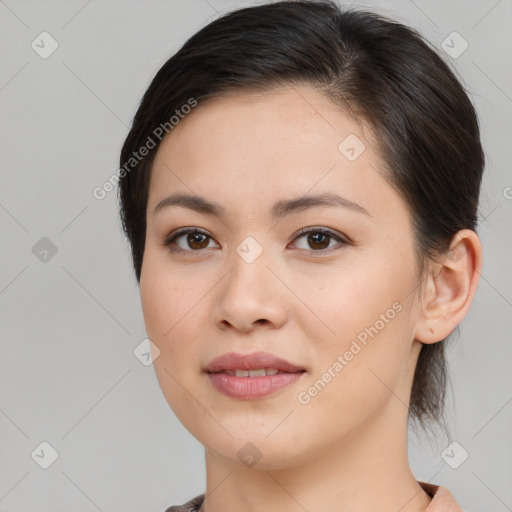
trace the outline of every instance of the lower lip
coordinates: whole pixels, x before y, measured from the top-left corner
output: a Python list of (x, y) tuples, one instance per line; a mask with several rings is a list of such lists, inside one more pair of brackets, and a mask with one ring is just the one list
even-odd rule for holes
[(243, 399), (252, 399), (261, 398), (272, 394), (280, 389), (290, 385), (301, 377), (305, 372), (298, 372), (290, 373), (282, 373), (270, 376), (254, 377), (239, 377), (222, 373), (207, 373), (214, 387), (222, 393), (231, 397)]

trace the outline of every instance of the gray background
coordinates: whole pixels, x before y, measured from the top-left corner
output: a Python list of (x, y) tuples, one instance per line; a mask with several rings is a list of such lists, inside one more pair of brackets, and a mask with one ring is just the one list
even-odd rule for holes
[[(0, 1), (0, 129), (1, 153), (0, 224), (2, 235), (0, 277), (1, 356), (0, 361), (0, 511), (162, 511), (169, 505), (182, 503), (205, 490), (204, 449), (177, 420), (164, 399), (151, 366), (143, 365), (133, 352), (146, 337), (136, 282), (130, 264), (128, 244), (120, 229), (115, 189), (100, 201), (91, 192), (117, 171), (120, 148), (143, 92), (160, 66), (190, 35), (223, 12), (256, 2), (213, 0), (161, 1)], [(480, 117), (487, 164), (481, 199), (479, 232), (484, 246), (484, 267), (474, 303), (449, 349), (454, 401), (449, 400), (452, 440), (457, 442), (450, 464), (442, 456), (447, 440), (431, 443), (410, 434), (410, 461), (417, 479), (447, 486), (466, 511), (512, 511), (512, 393), (511, 358), (512, 278), (510, 253), (512, 248), (512, 188), (510, 126), (512, 114), (512, 1), (384, 1), (349, 4), (373, 9), (419, 29), (438, 47), (455, 30), (470, 44), (466, 51), (455, 59), (442, 52), (470, 92)], [(60, 46), (45, 60), (30, 45), (46, 30)], [(59, 457), (47, 470), (39, 466), (50, 451), (39, 446), (44, 440), (54, 447)], [(46, 236), (58, 251), (42, 253), (49, 241), (39, 241)]]

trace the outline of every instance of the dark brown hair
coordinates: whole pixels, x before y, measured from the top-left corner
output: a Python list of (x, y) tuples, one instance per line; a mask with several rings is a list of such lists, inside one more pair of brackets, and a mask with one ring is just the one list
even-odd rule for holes
[[(197, 32), (157, 72), (142, 99), (121, 151), (120, 164), (124, 170), (119, 186), (122, 226), (130, 242), (136, 279), (139, 283), (144, 250), (146, 227), (145, 220), (152, 163), (160, 141), (163, 126), (171, 133), (170, 118), (180, 114), (191, 98), (200, 103), (231, 92), (262, 91), (278, 86), (303, 83), (313, 86), (344, 111), (369, 123), (376, 137), (385, 169), (379, 170), (403, 198), (409, 208), (414, 227), (420, 289), (427, 262), (445, 254), (454, 235), (463, 228), (476, 230), (478, 201), (484, 163), (477, 116), (467, 93), (450, 68), (425, 39), (413, 29), (375, 13), (358, 9), (342, 9), (332, 1), (299, 1), (277, 2), (239, 9), (221, 16)], [(418, 420), (422, 427), (443, 420), (447, 373), (444, 349), (446, 339), (436, 343), (423, 345), (416, 368), (411, 394), (409, 418)], [(145, 158), (135, 160), (132, 156), (151, 139), (154, 147)]]

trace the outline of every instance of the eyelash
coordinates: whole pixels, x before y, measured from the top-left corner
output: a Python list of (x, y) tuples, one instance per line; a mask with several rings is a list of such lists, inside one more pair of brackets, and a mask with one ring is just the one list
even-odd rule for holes
[[(170, 234), (164, 241), (162, 245), (167, 247), (171, 253), (184, 252), (198, 253), (204, 251), (205, 249), (194, 250), (192, 249), (188, 250), (172, 246), (173, 243), (180, 237), (186, 234), (202, 234), (210, 238), (212, 238), (207, 232), (199, 228), (179, 228)], [(292, 241), (300, 238), (305, 235), (312, 233), (318, 233), (329, 236), (343, 246), (349, 245), (351, 242), (347, 239), (340, 236), (329, 230), (323, 228), (313, 227), (301, 229), (294, 237)], [(311, 250), (309, 251), (316, 255), (322, 255), (327, 253), (333, 251), (333, 247), (320, 250)]]

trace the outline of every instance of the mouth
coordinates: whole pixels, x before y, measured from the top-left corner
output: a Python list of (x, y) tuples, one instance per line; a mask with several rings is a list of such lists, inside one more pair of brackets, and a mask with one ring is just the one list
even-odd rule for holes
[[(217, 373), (226, 372), (227, 374), (234, 375), (239, 372), (239, 376), (243, 376), (258, 377), (263, 376), (262, 372), (265, 371), (265, 375), (273, 375), (277, 373), (293, 373), (307, 371), (303, 368), (284, 359), (269, 353), (263, 352), (258, 352), (247, 354), (241, 354), (230, 352), (214, 359), (203, 369), (208, 373)], [(243, 374), (241, 372), (249, 372)], [(261, 373), (254, 373), (255, 371)]]
[(294, 383), (306, 373), (306, 369), (268, 353), (258, 352), (246, 355), (233, 353), (225, 354), (211, 361), (204, 370), (208, 375), (210, 381), (217, 390), (223, 394), (233, 398), (246, 399), (253, 399), (262, 398)]
[(297, 372), (287, 372), (279, 370), (275, 368), (261, 368), (248, 370), (243, 369), (229, 370), (225, 370), (218, 372), (208, 372), (211, 373), (218, 373), (228, 375), (233, 375), (237, 377), (250, 377), (252, 378), (257, 377), (272, 376), (277, 374), (294, 373), (299, 373)]

